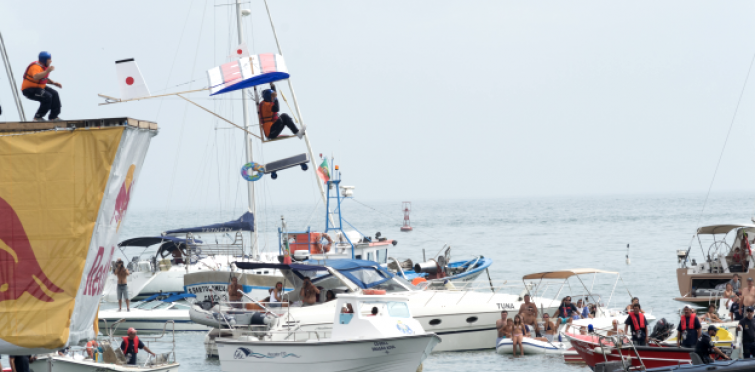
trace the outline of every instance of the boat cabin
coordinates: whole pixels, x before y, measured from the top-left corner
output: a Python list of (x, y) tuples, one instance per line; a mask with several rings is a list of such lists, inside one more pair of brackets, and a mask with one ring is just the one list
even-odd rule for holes
[(368, 338), (401, 337), (409, 335), (424, 334), (424, 330), (419, 322), (413, 318), (408, 305), (408, 298), (401, 296), (379, 295), (366, 295), (344, 294), (337, 297), (335, 306), (336, 312), (332, 330), (331, 338), (335, 340), (350, 340)]

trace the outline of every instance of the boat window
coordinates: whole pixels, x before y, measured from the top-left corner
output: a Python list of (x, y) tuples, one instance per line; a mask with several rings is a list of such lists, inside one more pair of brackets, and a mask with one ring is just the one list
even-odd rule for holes
[(388, 308), (388, 312), (391, 317), (402, 318), (411, 318), (407, 304), (403, 302), (389, 302), (387, 306)]
[(370, 261), (374, 261), (373, 257), (373, 253), (372, 252), (368, 252), (367, 255), (367, 260)]
[(163, 303), (158, 304), (158, 306), (154, 307), (153, 310), (158, 309), (166, 309), (172, 306), (174, 304), (166, 302), (161, 302)]
[(375, 253), (376, 253), (376, 257), (375, 261), (379, 263), (383, 263), (385, 262), (381, 261), (381, 250), (377, 249)]
[(156, 308), (164, 302), (160, 301), (150, 301), (148, 302), (143, 302), (133, 307), (139, 309), (146, 310), (150, 310)]
[(299, 274), (300, 274), (304, 277), (308, 277), (314, 281), (317, 277), (318, 278), (329, 275), (331, 274), (326, 270), (298, 270)]
[(390, 279), (371, 288), (372, 289), (381, 289), (387, 292), (395, 292), (412, 291), (417, 289), (407, 281), (397, 276)]
[(362, 269), (353, 270), (346, 272), (352, 275), (363, 283), (366, 287), (370, 287), (370, 284), (381, 281), (385, 280), (385, 277), (379, 272), (373, 268), (360, 268)]

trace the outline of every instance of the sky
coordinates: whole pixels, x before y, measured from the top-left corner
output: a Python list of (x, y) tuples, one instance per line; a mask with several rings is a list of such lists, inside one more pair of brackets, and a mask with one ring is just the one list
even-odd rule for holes
[[(755, 3), (744, 1), (569, 1), (372, 1), (270, 1), (270, 7), (314, 153), (333, 157), (342, 170), (343, 184), (356, 186), (355, 196), (363, 200), (385, 201), (500, 198), (661, 193), (706, 193), (723, 152), (712, 191), (752, 191), (755, 178), (749, 163), (755, 148), (755, 76), (747, 74), (755, 53)], [(101, 106), (97, 93), (118, 96), (114, 60), (135, 58), (153, 95), (206, 87), (206, 70), (225, 62), (237, 43), (235, 7), (228, 0), (94, 1), (0, 1), (0, 30), (5, 40), (16, 82), (42, 49), (51, 52), (56, 69), (50, 77), (62, 83), (63, 119), (127, 116), (157, 122), (162, 130), (152, 143), (132, 199), (132, 208), (169, 210), (246, 204), (246, 183), (238, 173), (245, 161), (242, 132), (175, 97)], [(258, 203), (314, 205), (319, 200), (312, 170), (290, 169), (256, 183)], [(242, 21), (251, 53), (277, 52), (262, 0), (246, 0), (242, 6), (253, 12)], [(243, 124), (239, 92), (212, 99), (205, 91), (188, 96), (237, 124)], [(302, 140), (294, 139), (263, 144), (253, 141), (254, 158), (264, 163), (307, 151)], [(0, 121), (18, 120), (5, 71), (0, 74)], [(27, 117), (32, 116), (38, 104), (22, 98)], [(283, 81), (279, 85), (292, 106), (292, 95)], [(293, 112), (282, 101), (282, 112)]]

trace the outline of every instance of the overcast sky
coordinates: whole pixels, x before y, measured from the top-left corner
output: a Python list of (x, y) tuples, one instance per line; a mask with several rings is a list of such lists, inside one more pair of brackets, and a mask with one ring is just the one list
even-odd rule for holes
[[(271, 1), (271, 10), (315, 153), (332, 154), (344, 171), (344, 183), (356, 186), (356, 195), (363, 200), (393, 201), (426, 199), (648, 193), (704, 193), (708, 188), (743, 87), (744, 92), (713, 191), (753, 190), (752, 156), (755, 149), (755, 76), (745, 81), (755, 49), (755, 3), (744, 1), (567, 1)], [(245, 204), (245, 193), (238, 169), (245, 163), (241, 132), (176, 98), (100, 106), (97, 93), (118, 96), (114, 60), (135, 57), (153, 95), (207, 86), (205, 70), (224, 62), (237, 43), (234, 7), (222, 5), (232, 0), (120, 1), (0, 1), (0, 24), (18, 84), (25, 68), (42, 49), (51, 52), (56, 70), (50, 77), (62, 83), (63, 119), (127, 116), (158, 122), (162, 130), (153, 140), (131, 207), (169, 209)], [(258, 183), (262, 202), (312, 204), (317, 197), (312, 171), (292, 169)], [(253, 12), (243, 23), (252, 53), (276, 52), (262, 0), (251, 0), (243, 5)], [(214, 101), (204, 92), (191, 95), (196, 101), (241, 124), (240, 92), (225, 95)], [(267, 162), (306, 151), (303, 141), (294, 139), (262, 145), (255, 141), (255, 157)], [(0, 101), (4, 122), (17, 119), (5, 72), (0, 75)], [(27, 117), (32, 117), (38, 104), (23, 99)]]

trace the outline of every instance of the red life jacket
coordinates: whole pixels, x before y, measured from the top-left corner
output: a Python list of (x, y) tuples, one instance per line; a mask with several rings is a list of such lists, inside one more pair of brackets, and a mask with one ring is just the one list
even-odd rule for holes
[(628, 314), (631, 317), (633, 325), (633, 330), (638, 331), (642, 329), (646, 329), (645, 320), (645, 318), (643, 314), (639, 314), (639, 324), (636, 314), (632, 312)]
[(685, 316), (682, 316), (681, 321), (681, 327), (682, 331), (686, 331), (688, 329), (693, 330), (695, 329), (694, 324), (696, 314), (692, 313), (688, 319), (688, 321), (689, 325), (688, 326), (686, 321), (685, 323)]
[[(138, 336), (135, 336), (134, 339), (135, 344), (134, 349), (134, 354), (136, 355), (138, 352), (139, 346), (138, 348), (139, 342)], [(130, 340), (127, 336), (122, 338), (125, 343), (125, 348), (124, 353), (126, 353), (129, 347), (130, 341)]]

